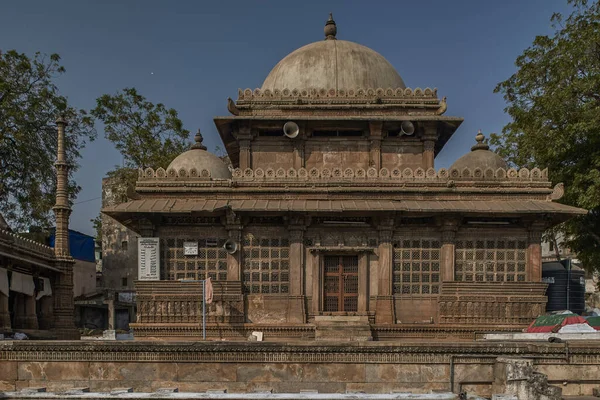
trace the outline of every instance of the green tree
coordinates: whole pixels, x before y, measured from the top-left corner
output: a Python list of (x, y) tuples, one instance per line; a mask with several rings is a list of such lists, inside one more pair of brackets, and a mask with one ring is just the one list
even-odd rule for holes
[(571, 220), (560, 227), (567, 239), (566, 244), (574, 250), (587, 268), (600, 270), (600, 1), (589, 2), (585, 0), (568, 0), (573, 9), (568, 17), (555, 13), (552, 18), (552, 25), (555, 31), (551, 36), (537, 36), (531, 47), (527, 48), (516, 60), (517, 72), (497, 86), (495, 91), (503, 94), (508, 104), (506, 111), (513, 119), (504, 129), (502, 135), (492, 135), (491, 142), (510, 163), (526, 167), (547, 166), (552, 182), (565, 182), (565, 195), (561, 201), (569, 205), (590, 209), (588, 215)]
[[(0, 211), (16, 230), (23, 230), (32, 225), (47, 227), (53, 223), (51, 209), (54, 204), (56, 179), (53, 164), (56, 158), (57, 140), (55, 121), (58, 115), (62, 114), (69, 123), (66, 132), (66, 148), (68, 161), (71, 165), (71, 178), (78, 166), (77, 161), (86, 142), (95, 138), (95, 131), (92, 118), (83, 110), (68, 106), (66, 97), (62, 96), (54, 82), (57, 77), (66, 71), (60, 64), (60, 57), (56, 53), (49, 56), (37, 53), (32, 58), (13, 50), (0, 53)], [(72, 201), (80, 189), (70, 178), (69, 192)]]
[[(113, 95), (106, 94), (96, 99), (96, 107), (90, 112), (93, 116), (103, 122), (106, 138), (115, 145), (123, 157), (123, 166), (117, 166), (106, 174), (113, 180), (111, 185), (116, 197), (120, 199), (126, 199), (127, 193), (131, 193), (138, 175), (138, 168), (151, 167), (155, 169), (161, 167), (166, 169), (174, 158), (189, 148), (189, 131), (184, 128), (176, 110), (166, 107), (161, 103), (154, 104), (138, 93), (135, 88), (126, 88)], [(96, 240), (101, 241), (101, 216), (91, 220), (97, 232)]]
[(183, 128), (183, 123), (178, 117), (177, 111), (172, 108), (168, 109), (161, 103), (154, 104), (148, 101), (133, 88), (126, 88), (114, 95), (103, 95), (96, 100), (96, 107), (90, 111), (92, 115), (104, 123), (105, 137), (113, 143), (124, 159), (124, 167), (133, 169), (150, 167), (155, 168), (161, 167), (166, 168), (174, 158), (189, 147), (189, 131)]

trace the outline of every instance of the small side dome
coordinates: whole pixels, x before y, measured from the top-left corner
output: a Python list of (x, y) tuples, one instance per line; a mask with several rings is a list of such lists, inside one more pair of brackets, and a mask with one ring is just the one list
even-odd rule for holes
[(471, 152), (464, 155), (455, 162), (449, 169), (456, 169), (460, 171), (466, 167), (472, 170), (479, 167), (482, 171), (490, 168), (495, 171), (499, 168), (508, 169), (508, 166), (506, 162), (502, 157), (490, 150), (488, 145), (483, 142), (485, 138), (480, 129), (476, 137), (477, 143), (471, 148)]
[(203, 139), (199, 129), (195, 136), (195, 142), (188, 151), (185, 152), (176, 157), (170, 164), (168, 169), (174, 169), (176, 172), (182, 169), (189, 171), (194, 167), (199, 173), (204, 169), (208, 170), (212, 179), (231, 179), (231, 172), (225, 163), (217, 156), (207, 151), (207, 147), (202, 144)]

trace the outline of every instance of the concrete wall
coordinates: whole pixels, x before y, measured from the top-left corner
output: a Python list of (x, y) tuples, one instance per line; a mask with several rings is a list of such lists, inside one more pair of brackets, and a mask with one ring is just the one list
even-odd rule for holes
[(135, 391), (148, 392), (161, 388), (178, 387), (180, 391), (203, 391), (211, 389), (226, 389), (230, 392), (269, 390), (288, 393), (311, 389), (326, 392), (363, 391), (369, 393), (387, 393), (395, 391), (429, 392), (433, 390), (464, 390), (488, 397), (492, 392), (495, 378), (494, 369), (498, 359), (506, 356), (520, 357), (524, 354), (534, 361), (534, 369), (548, 375), (549, 383), (561, 386), (564, 395), (590, 395), (600, 376), (600, 344), (570, 343), (568, 351), (565, 344), (493, 342), (449, 343), (363, 343), (345, 344), (248, 342), (244, 343), (218, 342), (207, 346), (184, 342), (173, 343), (155, 342), (45, 342), (25, 341), (0, 343), (0, 391), (19, 390), (26, 387), (46, 387), (49, 392), (78, 387), (88, 387), (93, 391), (104, 391), (120, 387), (132, 387)]
[(79, 260), (75, 260), (73, 272), (74, 289), (73, 287), (74, 297), (90, 294), (96, 292), (96, 263)]

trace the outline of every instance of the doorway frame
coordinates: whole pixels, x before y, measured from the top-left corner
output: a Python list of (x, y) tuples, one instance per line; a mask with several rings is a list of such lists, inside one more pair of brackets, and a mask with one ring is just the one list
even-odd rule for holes
[[(312, 307), (314, 315), (368, 315), (369, 308), (368, 304), (369, 296), (369, 254), (373, 249), (337, 249), (333, 250), (313, 248), (311, 251), (313, 257), (312, 268), (313, 266), (312, 299)], [(356, 312), (324, 312), (324, 262), (325, 256), (347, 256), (354, 255), (358, 257), (358, 304)]]

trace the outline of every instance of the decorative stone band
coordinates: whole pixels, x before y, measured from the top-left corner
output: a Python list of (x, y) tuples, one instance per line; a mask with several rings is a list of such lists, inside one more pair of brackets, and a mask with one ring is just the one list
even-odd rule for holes
[[(483, 358), (493, 358), (500, 356), (529, 354), (536, 356), (540, 363), (561, 363), (596, 364), (600, 363), (600, 345), (591, 342), (579, 343), (570, 341), (568, 351), (561, 345), (545, 343), (491, 342), (448, 342), (438, 340), (426, 342), (359, 342), (351, 346), (336, 343), (308, 342), (221, 342), (217, 344), (199, 346), (190, 341), (167, 342), (163, 341), (120, 341), (109, 343), (82, 341), (6, 341), (0, 342), (0, 361), (64, 361), (68, 362), (85, 361), (121, 362), (139, 361), (144, 363), (151, 362), (280, 362), (301, 363), (305, 362), (378, 363), (388, 364), (400, 362), (419, 362), (430, 363), (449, 362), (451, 357), (479, 356)], [(391, 324), (387, 329), (418, 329), (423, 327), (418, 326), (412, 327)], [(445, 330), (454, 328), (445, 326)], [(218, 329), (228, 329), (224, 326)]]
[[(201, 282), (169, 281), (135, 281), (137, 311), (137, 324), (131, 325), (136, 331), (145, 324), (191, 324), (198, 328), (202, 322), (202, 303), (203, 299)], [(242, 283), (238, 281), (225, 281), (223, 282), (213, 282), (214, 296), (213, 303), (206, 306), (206, 323), (244, 323), (242, 288)]]
[(48, 259), (54, 259), (54, 249), (51, 247), (42, 244), (33, 240), (23, 237), (11, 232), (4, 230), (0, 229), (0, 244), (4, 243), (9, 244), (13, 247), (27, 252), (31, 252)]
[(505, 282), (501, 285), (487, 282), (444, 282), (441, 287), (441, 292), (438, 299), (439, 313), (439, 320), (440, 324), (469, 325), (527, 325), (537, 316), (544, 312), (547, 299), (545, 295), (547, 285), (540, 282)]
[[(426, 170), (420, 167), (415, 169), (409, 168), (382, 169), (370, 168), (366, 169), (340, 168), (283, 169), (261, 168), (252, 169), (250, 168), (233, 170), (233, 180), (244, 181), (263, 180), (328, 180), (332, 181), (341, 180), (352, 180), (356, 181), (377, 179), (382, 180), (411, 180), (445, 181), (456, 180), (479, 181), (507, 181), (548, 182), (548, 170), (536, 168), (531, 169), (523, 168), (519, 170), (512, 168), (507, 170), (502, 168), (494, 170), (490, 168), (483, 170), (479, 168), (472, 169), (466, 168), (462, 170), (441, 168), (437, 171), (432, 168)], [(173, 169), (165, 170), (160, 168), (155, 171), (151, 168), (139, 171), (139, 180), (155, 180), (168, 179), (191, 180), (207, 180), (211, 178), (209, 170), (197, 171), (194, 167), (190, 170), (182, 169), (178, 171)]]
[(337, 90), (333, 88), (328, 89), (324, 88), (318, 89), (294, 89), (272, 90), (248, 89), (238, 89), (238, 96), (237, 105), (242, 105), (247, 102), (262, 101), (285, 101), (294, 99), (305, 99), (313, 101), (337, 99), (346, 101), (357, 100), (365, 100), (377, 98), (384, 100), (390, 100), (397, 103), (429, 100), (433, 100), (437, 106), (440, 102), (437, 96), (437, 89), (426, 88), (424, 89), (418, 88), (414, 89), (408, 88), (360, 88), (347, 90), (343, 89)]
[(167, 179), (186, 178), (202, 180), (211, 180), (211, 174), (209, 170), (205, 169), (198, 171), (196, 168), (175, 170), (176, 169), (170, 169), (166, 170), (162, 168), (159, 168), (155, 170), (151, 168), (144, 169), (138, 169), (138, 176), (139, 180), (156, 179)]

